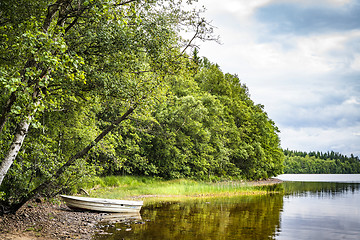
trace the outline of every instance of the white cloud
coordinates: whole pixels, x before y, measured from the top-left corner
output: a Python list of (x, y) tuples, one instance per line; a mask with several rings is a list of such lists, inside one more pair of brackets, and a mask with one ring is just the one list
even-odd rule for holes
[(236, 13), (238, 15), (242, 16), (246, 16), (248, 17), (252, 15), (256, 8), (263, 6), (272, 1), (270, 0), (259, 0), (245, 1), (233, 0), (229, 0), (227, 4), (222, 4), (228, 12), (232, 13)]
[(265, 6), (274, 3), (289, 3), (298, 4), (304, 6), (330, 6), (339, 7), (351, 4), (354, 0), (316, 0), (318, 1), (310, 0), (250, 0), (252, 1), (246, 0), (223, 0), (220, 5), (218, 0), (199, 0), (198, 6), (199, 5), (205, 6), (208, 10), (210, 14), (225, 11), (229, 13), (235, 13), (239, 16), (244, 17), (251, 17), (251, 16), (257, 8)]
[(258, 7), (261, 7), (265, 5), (270, 2), (272, 1), (270, 0), (253, 0), (249, 1), (245, 0), (227, 0), (220, 3), (219, 5), (219, 1), (215, 0), (199, 0), (199, 5), (205, 6), (208, 11), (208, 14), (215, 15), (222, 12), (226, 12), (230, 14), (235, 14), (238, 18), (250, 17)]
[[(230, 12), (228, 18), (222, 20), (221, 25), (214, 24), (218, 26), (218, 33), (220, 34), (223, 45), (218, 46), (214, 43), (208, 43), (202, 44), (201, 52), (206, 52), (208, 57), (222, 66), (227, 68), (226, 71), (237, 72), (245, 75), (247, 71), (255, 71), (259, 74), (273, 75), (285, 75), (290, 72), (300, 73), (305, 75), (325, 73), (339, 69), (360, 70), (360, 55), (352, 52), (352, 54), (356, 54), (349, 59), (349, 50), (346, 44), (352, 39), (356, 39), (360, 38), (360, 30), (345, 32), (335, 32), (318, 35), (302, 36), (285, 35), (277, 36), (271, 36), (270, 41), (265, 41), (267, 36), (265, 25), (251, 21), (239, 22), (237, 26), (233, 21), (237, 18), (235, 13), (232, 18)], [(216, 51), (212, 50), (216, 47)]]
[(352, 105), (360, 105), (360, 101), (358, 97), (354, 96), (351, 97), (344, 102), (345, 104)]
[[(339, 151), (347, 154), (353, 152), (359, 155), (360, 138), (358, 134), (360, 130), (360, 101), (359, 97), (360, 83), (360, 48), (357, 44), (360, 38), (360, 29), (344, 31), (328, 31), (320, 34), (315, 31), (308, 35), (296, 34), (273, 34), (267, 29), (268, 25), (257, 21), (253, 16), (257, 8), (279, 1), (260, 0), (252, 1), (224, 0), (221, 4), (214, 0), (199, 0), (209, 9), (208, 17), (218, 29), (223, 44), (207, 43), (201, 44), (200, 54), (219, 64), (224, 71), (238, 74), (242, 82), (249, 87), (251, 97), (255, 102), (265, 105), (265, 109), (280, 128), (283, 146), (296, 150), (308, 151), (313, 150), (325, 151), (330, 150)], [(321, 0), (317, 1), (299, 0), (293, 0), (294, 4), (328, 6), (340, 6), (353, 3), (351, 1)]]
[(299, 4), (305, 6), (326, 6), (330, 5), (335, 7), (347, 5), (353, 2), (353, 0), (315, 0), (317, 1), (311, 0), (272, 0), (271, 3), (290, 3)]
[(291, 150), (310, 151), (324, 151), (322, 152), (331, 151), (340, 152), (346, 155), (354, 154), (355, 155), (360, 156), (360, 136), (355, 133), (360, 129), (360, 125), (346, 128), (337, 128), (325, 129), (309, 127), (307, 128), (299, 128), (299, 129), (283, 127), (280, 136), (282, 143), (283, 148), (287, 148)]
[(350, 70), (355, 71), (360, 71), (360, 55), (359, 53), (355, 53), (354, 56), (353, 60), (350, 65)]

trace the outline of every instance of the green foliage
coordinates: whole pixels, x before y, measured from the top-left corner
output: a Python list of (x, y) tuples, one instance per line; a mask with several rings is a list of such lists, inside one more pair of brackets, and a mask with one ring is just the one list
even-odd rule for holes
[[(138, 123), (126, 126), (122, 131), (121, 135), (126, 137), (127, 144), (121, 146), (121, 155), (125, 159), (122, 173), (141, 175), (157, 176), (168, 179), (181, 178), (189, 178), (209, 180), (224, 178), (241, 178), (254, 179), (267, 178), (282, 173), (282, 167), (283, 155), (277, 134), (278, 130), (275, 125), (267, 116), (262, 106), (256, 105), (251, 101), (246, 86), (241, 83), (237, 76), (223, 73), (216, 65), (208, 63), (206, 67), (200, 67), (196, 75), (186, 72), (167, 79), (170, 93), (166, 101), (159, 103), (152, 114), (153, 120), (145, 125)], [(109, 172), (118, 175), (121, 171)], [(130, 134), (124, 134), (129, 131), (135, 131)]]
[(218, 66), (205, 59), (200, 59), (196, 49), (191, 59), (184, 51), (192, 45), (180, 37), (179, 31), (196, 29), (195, 38), (208, 39), (212, 31), (196, 11), (185, 11), (181, 0), (161, 1), (60, 0), (54, 1), (43, 0), (15, 1), (3, 0), (0, 4), (0, 118), (1, 122), (0, 139), (0, 160), (4, 162), (11, 145), (16, 139), (20, 123), (31, 119), (30, 128), (22, 131), (19, 135), (26, 136), (23, 145), (0, 187), (0, 191), (5, 192), (3, 203), (11, 205), (29, 196), (45, 182), (51, 185), (40, 194), (50, 195), (74, 190), (74, 185), (90, 176), (127, 175), (154, 176), (167, 179), (186, 178), (213, 180), (224, 178), (240, 178), (257, 179), (271, 177), (282, 172), (283, 154), (279, 146), (278, 129), (265, 113), (262, 106), (253, 103), (245, 86), (236, 75), (224, 74)]
[(22, 149), (9, 172), (2, 187), (3, 191), (7, 192), (7, 201), (12, 201), (34, 189), (46, 179), (51, 179), (53, 180), (54, 189), (48, 189), (46, 194), (51, 196), (61, 191), (75, 190), (74, 186), (90, 175), (95, 175), (95, 166), (90, 165), (83, 159), (79, 159), (61, 178), (52, 179), (52, 173), (57, 169), (63, 165), (66, 160), (84, 146), (86, 142), (91, 141), (96, 133), (96, 126), (94, 121), (90, 121), (92, 113), (92, 107), (88, 108), (80, 103), (74, 105), (67, 111), (57, 111), (51, 112), (45, 111), (39, 120), (41, 124), (38, 128), (32, 127)]
[(360, 173), (360, 162), (359, 158), (352, 155), (349, 157), (343, 155), (339, 153), (331, 152), (321, 153), (323, 152), (310, 152), (310, 153), (295, 151), (288, 150), (284, 150), (285, 155), (284, 168), (284, 172), (288, 173), (327, 174), (356, 174)]
[[(63, 0), (19, 1), (15, 2), (6, 0), (0, 3), (0, 73), (0, 90), (1, 116), (0, 145), (4, 150), (0, 154), (3, 161), (11, 144), (16, 138), (15, 132), (18, 124), (32, 118), (31, 128), (21, 132), (21, 136), (28, 135), (20, 152), (16, 153), (18, 157), (12, 162), (13, 166), (0, 187), (7, 191), (6, 201), (12, 204), (46, 182), (59, 191), (79, 180), (77, 176), (85, 176), (96, 171), (100, 174), (119, 171), (134, 173), (138, 169), (144, 173), (156, 171), (136, 145), (139, 140), (138, 133), (131, 131), (123, 133), (121, 129), (105, 137), (104, 141), (92, 151), (89, 158), (80, 154), (77, 160), (72, 158), (88, 147), (96, 145), (94, 139), (110, 126), (126, 112), (136, 109), (132, 119), (147, 119), (155, 103), (163, 98), (166, 87), (163, 83), (165, 76), (176, 74), (180, 70), (186, 68), (184, 57), (180, 48), (185, 44), (178, 35), (180, 27), (191, 28), (196, 25), (197, 11), (183, 11), (182, 1), (117, 1), (99, 0), (85, 1), (79, 0), (69, 1)], [(68, 169), (63, 174), (63, 166)], [(119, 154), (125, 148), (125, 154)], [(121, 168), (127, 162), (126, 169)]]

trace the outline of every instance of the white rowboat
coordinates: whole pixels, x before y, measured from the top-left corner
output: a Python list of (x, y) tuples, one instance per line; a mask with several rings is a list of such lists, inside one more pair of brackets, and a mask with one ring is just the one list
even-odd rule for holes
[(103, 212), (124, 213), (130, 213), (139, 212), (143, 204), (143, 201), (132, 201), (124, 200), (106, 199), (96, 198), (80, 197), (74, 196), (60, 195), (63, 200), (65, 201), (67, 206), (72, 209), (88, 210), (93, 211)]

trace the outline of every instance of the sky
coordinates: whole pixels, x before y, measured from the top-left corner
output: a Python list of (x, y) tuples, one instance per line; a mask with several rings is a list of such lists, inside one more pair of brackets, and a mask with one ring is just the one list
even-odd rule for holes
[(274, 121), (281, 131), (280, 136), (282, 148), (301, 151), (333, 151), (348, 155), (360, 156), (360, 0), (214, 0), (199, 0), (197, 4), (206, 8), (205, 17), (215, 27), (215, 33), (220, 36), (220, 44), (213, 42), (198, 42), (200, 55), (207, 57), (212, 63), (217, 63), (224, 72), (238, 75), (241, 80), (249, 89), (251, 98), (255, 103), (264, 105), (269, 117)]

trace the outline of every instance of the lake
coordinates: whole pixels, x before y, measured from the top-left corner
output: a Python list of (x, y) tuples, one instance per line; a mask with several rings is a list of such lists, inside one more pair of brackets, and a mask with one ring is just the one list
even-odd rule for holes
[(145, 204), (141, 211), (141, 216), (136, 216), (130, 221), (124, 221), (116, 223), (100, 223), (99, 227), (105, 232), (94, 236), (94, 240), (117, 239), (197, 239), (201, 240), (212, 239), (278, 239), (282, 240), (295, 239), (360, 239), (360, 175), (322, 175), (308, 174), (294, 175), (279, 175), (278, 178), (287, 181), (274, 187), (281, 193), (262, 196), (245, 196), (214, 198), (181, 201), (149, 203)]
[(283, 197), (283, 209), (280, 217), (281, 221), (279, 233), (276, 239), (360, 239), (360, 175), (346, 175), (303, 174), (299, 175), (281, 175), (278, 179), (296, 181), (284, 183), (288, 193)]

